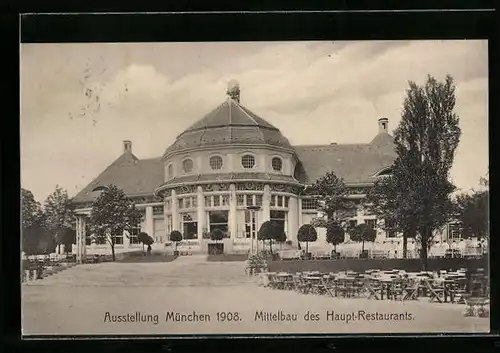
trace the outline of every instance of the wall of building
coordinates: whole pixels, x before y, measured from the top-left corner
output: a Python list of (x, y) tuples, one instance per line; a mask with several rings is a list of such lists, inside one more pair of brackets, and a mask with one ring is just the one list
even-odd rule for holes
[[(204, 175), (237, 172), (265, 172), (293, 176), (295, 165), (295, 161), (291, 152), (285, 152), (279, 149), (270, 147), (262, 148), (241, 148), (229, 146), (231, 147), (223, 147), (215, 149), (203, 149), (171, 156), (165, 162), (165, 182), (170, 179), (168, 173), (169, 165), (173, 165), (173, 176), (181, 176), (193, 174), (202, 174)], [(248, 154), (255, 156), (255, 167), (251, 169), (244, 169), (241, 163), (241, 156)], [(223, 160), (223, 165), (221, 169), (217, 170), (213, 170), (210, 165), (210, 156), (220, 156)], [(275, 171), (272, 167), (272, 158), (277, 157), (282, 158), (282, 172)], [(187, 159), (192, 159), (193, 163), (193, 170), (189, 173), (185, 173), (183, 169), (183, 161)]]

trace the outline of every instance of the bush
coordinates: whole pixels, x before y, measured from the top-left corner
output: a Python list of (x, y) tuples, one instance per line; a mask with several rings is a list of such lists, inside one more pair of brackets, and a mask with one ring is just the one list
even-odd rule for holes
[(140, 232), (138, 236), (138, 241), (144, 244), (145, 245), (152, 245), (154, 241), (152, 237), (150, 236), (145, 232)]
[(330, 221), (327, 225), (326, 230), (326, 241), (334, 246), (334, 249), (336, 249), (336, 245), (340, 244), (344, 242), (345, 234), (345, 232), (343, 228), (338, 224), (334, 222)]
[(317, 234), (316, 230), (312, 225), (308, 224), (303, 224), (299, 229), (297, 237), (299, 242), (306, 242), (306, 253), (308, 253), (308, 242), (313, 242), (317, 240)]
[(176, 243), (180, 241), (182, 241), (182, 234), (178, 231), (175, 230), (170, 233), (170, 239), (171, 241)]
[(216, 242), (222, 240), (224, 236), (224, 233), (219, 229), (214, 229), (210, 234), (210, 238), (211, 240)]

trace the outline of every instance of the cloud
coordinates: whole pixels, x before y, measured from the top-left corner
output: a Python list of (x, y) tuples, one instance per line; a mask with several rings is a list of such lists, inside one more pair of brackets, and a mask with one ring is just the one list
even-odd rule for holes
[[(369, 142), (377, 132), (377, 117), (388, 116), (391, 128), (397, 127), (408, 80), (422, 84), (429, 73), (442, 80), (447, 73), (453, 75), (457, 84), (457, 110), (460, 114), (463, 134), (455, 168), (456, 180), (462, 185), (471, 185), (487, 167), (487, 41), (399, 41), (244, 43), (190, 43), (23, 45), (21, 59), (21, 148), (23, 185), (43, 199), (57, 183), (71, 190), (82, 187), (120, 155), (122, 140), (132, 139), (134, 153), (140, 158), (160, 156), (182, 131), (220, 104), (225, 98), (226, 84), (232, 79), (239, 80), (242, 91), (242, 103), (280, 129), (294, 144)], [(478, 165), (474, 168), (464, 168), (472, 163)]]

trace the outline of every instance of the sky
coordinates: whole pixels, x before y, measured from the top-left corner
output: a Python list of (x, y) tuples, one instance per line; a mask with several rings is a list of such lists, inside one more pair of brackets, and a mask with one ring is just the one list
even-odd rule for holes
[(132, 140), (133, 153), (140, 159), (159, 157), (180, 133), (224, 101), (228, 82), (234, 79), (240, 83), (242, 104), (280, 129), (292, 144), (367, 143), (376, 135), (378, 130), (377, 118), (388, 117), (390, 132), (398, 126), (408, 81), (424, 84), (428, 73), (442, 81), (448, 73), (454, 77), (456, 85), (456, 111), (459, 116), (462, 134), (451, 173), (452, 181), (463, 191), (478, 187), (479, 179), (488, 173), (488, 41), (466, 40), (443, 41), (270, 42), (132, 43), (21, 44), (21, 78), (21, 186), (32, 191), (36, 199), (41, 202), (59, 185), (73, 196), (123, 153), (123, 140)]

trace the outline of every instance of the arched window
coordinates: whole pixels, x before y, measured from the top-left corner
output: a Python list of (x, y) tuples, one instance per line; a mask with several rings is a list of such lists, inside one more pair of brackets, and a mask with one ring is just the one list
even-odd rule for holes
[(243, 168), (247, 169), (251, 169), (254, 168), (255, 164), (255, 158), (253, 155), (247, 154), (248, 155), (243, 155), (241, 161)]
[(272, 160), (272, 167), (274, 171), (282, 171), (283, 163), (282, 159), (278, 157), (274, 157)]
[(170, 164), (167, 169), (168, 171), (168, 179), (174, 178), (172, 177), (174, 176), (173, 173), (174, 175), (173, 170), (173, 166), (174, 165)]
[(183, 168), (185, 173), (191, 173), (193, 169), (193, 161), (191, 159), (187, 159), (183, 161)]
[(218, 156), (212, 156), (209, 161), (210, 165), (210, 166), (212, 169), (213, 170), (219, 170), (221, 169), (223, 165), (223, 161), (222, 157)]

